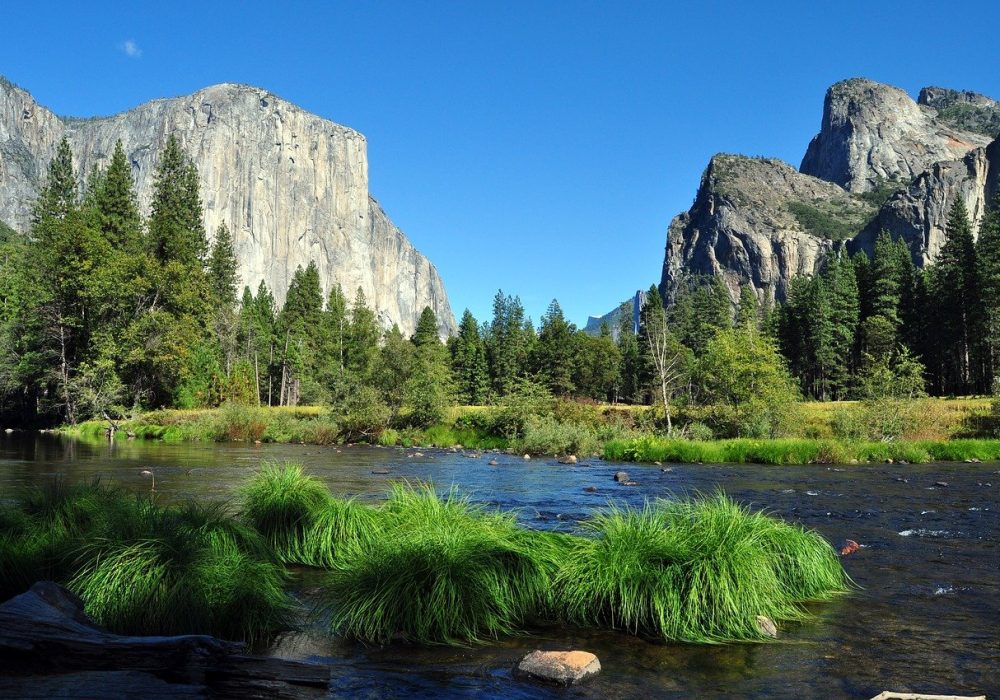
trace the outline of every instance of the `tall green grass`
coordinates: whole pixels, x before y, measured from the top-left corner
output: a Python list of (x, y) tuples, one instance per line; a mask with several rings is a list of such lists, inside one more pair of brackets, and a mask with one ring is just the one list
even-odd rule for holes
[(611, 508), (585, 524), (589, 537), (577, 539), (563, 561), (556, 580), (556, 605), (566, 620), (581, 625), (621, 629), (641, 636), (663, 640), (709, 643), (767, 638), (757, 619), (763, 615), (777, 622), (804, 619), (803, 601), (826, 598), (846, 589), (846, 581), (833, 548), (816, 535), (737, 505), (723, 495), (675, 502), (659, 501), (640, 510)]
[(367, 540), (377, 535), (382, 527), (378, 510), (351, 499), (334, 498), (323, 484), (313, 477), (306, 475), (299, 465), (272, 465), (264, 468), (253, 477), (243, 489), (241, 513), (244, 520), (261, 534), (282, 562), (321, 567), (333, 567), (339, 548), (354, 540)]
[(452, 492), (440, 498), (429, 485), (413, 488), (396, 484), (383, 508), (387, 528), (382, 536), (365, 543), (355, 541), (338, 560), (326, 584), (333, 633), (372, 643), (384, 644), (396, 639), (425, 644), (465, 644), (512, 633), (542, 612), (551, 586), (550, 567), (530, 546), (512, 515), (487, 511)]
[(146, 497), (136, 497), (121, 490), (94, 483), (72, 486), (59, 484), (25, 494), (16, 510), (20, 515), (0, 519), (0, 587), (7, 595), (21, 592), (34, 581), (47, 577), (62, 582), (82, 597), (86, 612), (102, 625), (114, 631), (131, 634), (204, 633), (254, 642), (289, 628), (293, 613), (292, 601), (284, 590), (286, 575), (259, 534), (230, 516), (222, 506), (159, 506)]

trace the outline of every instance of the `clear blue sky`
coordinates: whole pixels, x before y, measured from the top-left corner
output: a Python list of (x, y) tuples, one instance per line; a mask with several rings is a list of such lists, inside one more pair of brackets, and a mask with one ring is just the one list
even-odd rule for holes
[(0, 71), (59, 114), (85, 116), (118, 112), (152, 98), (183, 94), (220, 81), (259, 85), (328, 119), (356, 128), (368, 137), (371, 189), (392, 218), (441, 271), (457, 316), (468, 306), (481, 321), (488, 317), (497, 287), (519, 295), (536, 322), (554, 296), (575, 323), (609, 310), (637, 289), (659, 280), (667, 223), (691, 203), (702, 171), (713, 152), (778, 156), (797, 166), (809, 140), (819, 127), (824, 90), (838, 79), (861, 75), (902, 87), (915, 96), (920, 87), (934, 84), (1000, 95), (995, 29), (1000, 23), (1000, 3), (971, 1), (951, 10), (942, 2), (570, 2), (468, 2), (236, 3), (211, 2), (117, 3), (6, 3), (3, 8)]

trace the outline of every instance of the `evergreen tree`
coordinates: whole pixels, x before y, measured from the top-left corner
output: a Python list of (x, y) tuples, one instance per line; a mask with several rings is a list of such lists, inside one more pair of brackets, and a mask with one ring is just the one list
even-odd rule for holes
[(979, 306), (979, 297), (974, 244), (972, 228), (965, 205), (961, 198), (957, 198), (950, 210), (945, 233), (945, 241), (939, 253), (935, 267), (937, 310), (942, 332), (940, 342), (946, 357), (944, 371), (944, 389), (949, 392), (959, 394), (969, 393), (975, 389), (974, 356)]
[(830, 344), (831, 364), (829, 374), (829, 382), (832, 398), (842, 400), (848, 397), (853, 384), (855, 342), (858, 330), (860, 308), (856, 275), (848, 258), (842, 254), (836, 254), (826, 271), (826, 282), (829, 294), (830, 332)]
[(182, 150), (175, 136), (170, 135), (155, 172), (154, 191), (149, 227), (150, 244), (155, 258), (162, 263), (174, 261), (189, 269), (199, 268), (207, 250), (207, 241), (204, 229), (202, 209), (196, 170)]
[(239, 277), (237, 271), (238, 267), (231, 234), (227, 226), (223, 222), (217, 229), (208, 262), (208, 274), (213, 303), (218, 307), (232, 307), (236, 302)]
[(142, 226), (131, 168), (120, 140), (116, 144), (112, 158), (107, 170), (99, 179), (94, 188), (94, 205), (98, 214), (99, 225), (108, 242), (116, 249), (134, 255), (138, 254), (142, 244)]
[(71, 148), (67, 139), (63, 137), (59, 144), (55, 155), (48, 168), (46, 180), (33, 209), (33, 223), (37, 225), (46, 219), (63, 219), (77, 208), (79, 198)]
[(374, 311), (368, 307), (363, 290), (359, 286), (350, 313), (350, 321), (347, 338), (347, 368), (351, 379), (356, 382), (363, 382), (368, 381), (374, 370), (377, 357), (379, 339), (381, 334)]
[(418, 321), (412, 341), (417, 347), (430, 343), (441, 343), (438, 335), (438, 326), (436, 316), (433, 311), (429, 306), (425, 306), (418, 320)]
[(752, 284), (748, 283), (741, 286), (739, 303), (737, 309), (736, 323), (737, 327), (741, 327), (750, 326), (759, 327), (759, 305), (757, 295)]
[(986, 211), (982, 219), (975, 247), (978, 278), (978, 287), (981, 297), (983, 313), (983, 357), (985, 385), (992, 390), (996, 383), (996, 379), (1000, 366), (1000, 193), (999, 191), (991, 205)]
[(629, 403), (640, 402), (642, 367), (642, 356), (637, 336), (634, 329), (632, 313), (632, 303), (626, 302), (620, 308), (617, 344), (620, 360), (614, 400)]
[(541, 326), (535, 351), (535, 364), (544, 383), (554, 395), (568, 395), (574, 392), (573, 376), (575, 361), (575, 345), (573, 341), (575, 327), (566, 321), (558, 301), (553, 299), (541, 321)]
[(466, 309), (459, 324), (457, 335), (449, 340), (449, 349), (451, 356), (451, 365), (459, 401), (468, 405), (479, 405), (486, 401), (489, 384), (485, 344), (480, 334), (478, 325), (470, 310)]

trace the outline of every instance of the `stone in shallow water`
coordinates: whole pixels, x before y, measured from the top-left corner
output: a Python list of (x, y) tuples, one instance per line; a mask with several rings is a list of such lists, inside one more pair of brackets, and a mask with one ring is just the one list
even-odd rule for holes
[(520, 679), (535, 680), (569, 686), (580, 682), (600, 672), (601, 666), (598, 658), (592, 653), (577, 650), (569, 651), (546, 651), (536, 650), (523, 657), (514, 668), (514, 675)]

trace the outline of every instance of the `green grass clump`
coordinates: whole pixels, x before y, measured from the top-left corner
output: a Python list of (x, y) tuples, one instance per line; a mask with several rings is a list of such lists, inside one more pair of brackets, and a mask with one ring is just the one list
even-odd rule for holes
[(353, 542), (337, 561), (327, 583), (332, 632), (366, 642), (384, 644), (398, 638), (422, 644), (465, 644), (512, 633), (542, 611), (551, 583), (549, 568), (539, 555), (532, 551), (512, 515), (489, 512), (452, 492), (441, 498), (428, 486), (414, 488), (396, 484), (382, 510), (386, 520), (385, 534), (366, 543)]
[(649, 638), (702, 643), (766, 639), (756, 619), (762, 614), (777, 622), (803, 619), (807, 615), (799, 603), (827, 597), (846, 589), (846, 581), (832, 547), (814, 534), (749, 511), (719, 494), (710, 498), (673, 502), (659, 501), (640, 510), (611, 508), (585, 524), (590, 537), (577, 540), (562, 564), (556, 582), (557, 604), (565, 619), (576, 624), (620, 629)]
[(314, 477), (306, 475), (299, 465), (274, 465), (266, 467), (253, 477), (242, 492), (242, 518), (262, 535), (282, 562), (329, 568), (332, 564), (339, 548), (349, 541), (367, 539), (375, 536), (380, 530), (379, 510), (350, 499), (340, 499), (332, 496), (326, 486)]
[(117, 489), (94, 483), (69, 487), (59, 484), (25, 494), (16, 510), (20, 516), (4, 516), (0, 525), (0, 589), (11, 594), (23, 591), (35, 581), (46, 577), (65, 584), (84, 599), (85, 611), (100, 624), (116, 632), (131, 634), (163, 634), (202, 633), (250, 641), (262, 640), (290, 627), (292, 604), (284, 590), (285, 572), (272, 556), (259, 534), (227, 514), (222, 506), (159, 506), (147, 497), (137, 497)]

